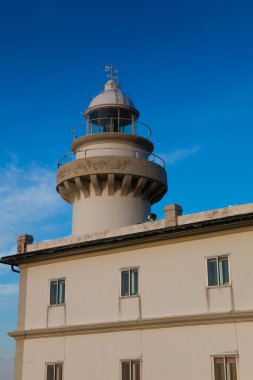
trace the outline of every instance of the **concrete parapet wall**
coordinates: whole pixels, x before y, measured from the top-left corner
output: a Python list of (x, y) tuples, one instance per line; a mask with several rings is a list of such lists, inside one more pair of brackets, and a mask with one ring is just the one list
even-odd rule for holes
[(128, 226), (115, 229), (109, 229), (105, 231), (101, 232), (97, 232), (81, 234), (77, 236), (72, 236), (51, 240), (37, 243), (27, 246), (27, 252), (43, 250), (44, 249), (62, 246), (86, 241), (90, 241), (117, 236), (121, 236), (140, 232), (149, 231), (156, 229), (164, 228), (164, 219), (159, 221), (152, 221), (135, 225)]
[(136, 177), (143, 176), (159, 181), (165, 185), (167, 185), (166, 173), (164, 168), (150, 161), (141, 159), (140, 158), (113, 156), (95, 156), (97, 157), (82, 158), (65, 164), (58, 169), (57, 176), (57, 186), (66, 180), (81, 176), (88, 176), (94, 174), (106, 174), (111, 173), (124, 175), (126, 174), (130, 174)]
[[(165, 220), (161, 220), (157, 221), (147, 222), (143, 223), (114, 229), (107, 229), (104, 231), (89, 233), (84, 233), (77, 236), (71, 236), (43, 242), (39, 243), (29, 244), (26, 249), (28, 253), (29, 252), (67, 245), (87, 241), (91, 241), (106, 238), (108, 237), (121, 236), (141, 232), (154, 230), (164, 228), (165, 226)], [(223, 208), (197, 213), (179, 216), (177, 221), (178, 225), (182, 225), (197, 222), (206, 221), (206, 220), (222, 218), (228, 216), (252, 213), (253, 211), (253, 203)]]
[(252, 213), (253, 211), (253, 203), (247, 203), (249, 204), (244, 204), (236, 206), (230, 206), (223, 208), (216, 209), (202, 212), (178, 216), (178, 220), (177, 224), (180, 225), (189, 224), (189, 223), (205, 221), (213, 219), (221, 218), (231, 216), (243, 214)]
[(99, 196), (105, 195), (114, 196), (117, 190), (120, 190), (121, 196), (124, 197), (131, 193), (133, 198), (137, 197), (148, 201), (152, 204), (160, 200), (167, 191), (167, 178), (165, 169), (154, 163), (144, 159), (128, 157), (102, 156), (98, 157), (81, 158), (65, 164), (58, 169), (57, 178), (57, 191), (67, 202), (72, 203), (76, 200), (80, 199), (82, 193), (86, 199), (92, 195)]

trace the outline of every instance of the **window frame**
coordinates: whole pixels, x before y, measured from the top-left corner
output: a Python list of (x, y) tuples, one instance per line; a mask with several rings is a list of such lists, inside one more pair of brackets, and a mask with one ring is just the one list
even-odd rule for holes
[(123, 375), (122, 366), (123, 363), (130, 363), (130, 379), (128, 380), (132, 380), (131, 378), (131, 374), (132, 362), (138, 362), (140, 367), (139, 366), (140, 370), (140, 380), (142, 379), (142, 359), (139, 357), (135, 358), (127, 359), (121, 359), (120, 362), (120, 380), (122, 380)]
[(215, 378), (215, 359), (223, 359), (223, 361), (225, 373), (224, 372), (225, 378), (226, 380), (230, 380), (232, 379), (227, 379), (227, 373), (226, 368), (227, 360), (232, 358), (235, 359), (236, 368), (236, 372), (237, 380), (239, 380), (239, 373), (238, 360), (239, 358), (238, 353), (233, 353), (229, 354), (214, 355), (211, 357), (212, 367), (212, 379), (214, 380), (218, 380), (216, 379)]
[(61, 380), (65, 379), (64, 378), (63, 367), (64, 369), (64, 362), (62, 361), (58, 361), (54, 362), (46, 362), (45, 365), (45, 380), (48, 380), (47, 375), (47, 370), (48, 366), (54, 366), (54, 379), (52, 380), (56, 380), (56, 368), (57, 366), (61, 366), (62, 368), (62, 378)]
[[(62, 306), (66, 304), (66, 279), (65, 277), (61, 277), (59, 278), (54, 278), (49, 280), (49, 306), (51, 307)], [(52, 282), (57, 282), (56, 299), (56, 303), (51, 304), (51, 283), (54, 283)], [(62, 282), (60, 281), (64, 281), (64, 302), (59, 303), (59, 282)]]
[[(230, 258), (230, 254), (228, 253), (224, 254), (214, 256), (210, 256), (205, 258), (206, 276), (206, 288), (221, 288), (230, 287), (231, 285), (231, 277)], [(220, 280), (219, 261), (223, 258), (227, 258), (228, 260), (228, 279), (229, 279), (228, 283), (222, 284), (220, 284)], [(217, 276), (217, 285), (209, 285), (208, 268), (208, 261), (213, 260), (215, 259), (216, 260)]]
[[(140, 267), (138, 266), (131, 266), (127, 267), (124, 267), (119, 269), (120, 274), (119, 275), (119, 280), (120, 288), (119, 286), (120, 294), (120, 298), (133, 298), (140, 297)], [(138, 285), (137, 294), (131, 294), (131, 271), (137, 271), (138, 277)], [(128, 281), (128, 293), (127, 295), (123, 295), (122, 292), (122, 272), (126, 272), (127, 271), (129, 272)]]

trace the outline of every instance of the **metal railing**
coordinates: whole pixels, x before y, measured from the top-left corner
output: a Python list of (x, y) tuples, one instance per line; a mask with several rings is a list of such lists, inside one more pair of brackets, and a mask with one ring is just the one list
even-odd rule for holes
[(129, 148), (117, 148), (113, 147), (93, 148), (84, 148), (79, 150), (74, 153), (75, 152), (70, 152), (65, 155), (59, 159), (58, 164), (58, 168), (64, 164), (75, 159), (75, 155), (78, 153), (84, 152), (84, 157), (93, 157), (95, 156), (90, 156), (88, 155), (90, 151), (94, 151), (99, 150), (97, 151), (108, 150), (115, 150), (128, 151), (132, 151), (133, 155), (129, 157), (141, 158), (145, 155), (149, 161), (153, 162), (165, 168), (165, 161), (159, 156), (153, 153), (150, 154), (150, 153), (144, 150), (139, 149), (133, 146), (133, 149)]
[(79, 124), (75, 127), (71, 129), (74, 139), (78, 138), (84, 135), (106, 133), (116, 133), (131, 134), (143, 137), (150, 140), (152, 133), (151, 128), (147, 124), (138, 121), (134, 119), (123, 118), (117, 117), (104, 117), (106, 118), (87, 119)]

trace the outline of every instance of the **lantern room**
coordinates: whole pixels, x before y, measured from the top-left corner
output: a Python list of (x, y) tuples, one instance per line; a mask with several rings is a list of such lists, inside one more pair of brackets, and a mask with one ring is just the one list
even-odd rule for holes
[(103, 92), (94, 97), (85, 113), (86, 123), (86, 134), (103, 133), (125, 133), (136, 134), (136, 121), (139, 116), (139, 112), (135, 107), (130, 97), (121, 91), (118, 84), (114, 79), (110, 79), (105, 84)]

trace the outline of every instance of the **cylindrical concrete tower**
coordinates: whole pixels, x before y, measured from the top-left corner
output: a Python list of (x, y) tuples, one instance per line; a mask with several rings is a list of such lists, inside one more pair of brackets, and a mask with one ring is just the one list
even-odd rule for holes
[[(167, 179), (162, 159), (156, 164), (157, 158), (153, 153), (153, 143), (149, 141), (150, 129), (145, 125), (138, 122), (139, 113), (129, 96), (121, 92), (116, 81), (111, 78), (105, 85), (104, 90), (93, 99), (85, 113), (86, 121), (86, 134), (74, 139), (71, 148), (76, 160), (59, 165), (57, 180), (57, 190), (62, 198), (73, 205), (72, 235), (78, 235), (84, 233), (97, 232), (145, 222), (147, 221), (151, 205), (161, 199), (167, 190)], [(149, 136), (142, 137), (139, 126), (146, 127)]]

